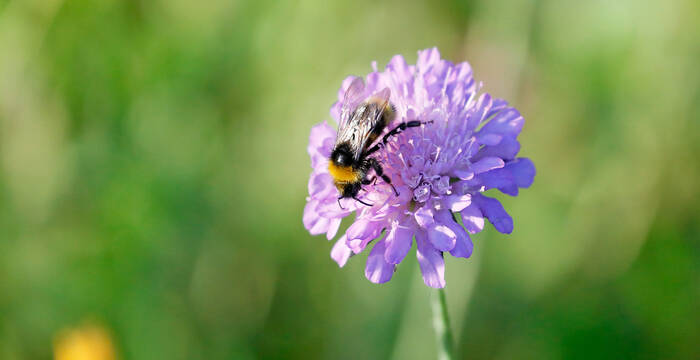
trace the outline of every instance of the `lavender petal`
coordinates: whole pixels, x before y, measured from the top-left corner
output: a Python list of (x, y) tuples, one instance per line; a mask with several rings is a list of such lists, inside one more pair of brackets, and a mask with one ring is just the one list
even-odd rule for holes
[(364, 250), (365, 246), (370, 242), (379, 236), (384, 226), (382, 222), (373, 222), (363, 219), (358, 220), (349, 227), (346, 232), (347, 239), (346, 240), (348, 247), (352, 249), (356, 254)]
[(397, 264), (401, 262), (407, 254), (410, 249), (412, 244), (413, 234), (415, 229), (411, 226), (407, 225), (403, 225), (397, 222), (389, 231), (386, 237), (386, 241), (388, 244), (386, 251), (384, 255), (386, 262), (392, 264)]
[(509, 214), (505, 210), (498, 200), (478, 194), (472, 199), (477, 203), (485, 217), (493, 224), (497, 231), (502, 233), (509, 234), (513, 231), (513, 221)]
[(533, 182), (536, 172), (533, 162), (528, 158), (520, 158), (508, 163), (507, 167), (511, 173), (514, 179), (516, 185), (521, 188), (528, 188)]
[(484, 218), (482, 213), (478, 205), (473, 203), (461, 211), (462, 222), (467, 231), (473, 234), (477, 233), (483, 230), (484, 226)]
[(345, 265), (352, 254), (352, 250), (347, 246), (346, 241), (346, 235), (342, 235), (336, 242), (333, 247), (331, 251), (331, 257), (341, 268)]
[(386, 242), (382, 240), (374, 245), (368, 257), (365, 270), (365, 275), (368, 280), (374, 283), (384, 283), (389, 281), (394, 273), (395, 265), (389, 263), (385, 261), (384, 256), (386, 249)]
[(442, 253), (432, 247), (428, 241), (424, 232), (419, 231), (415, 234), (417, 247), (416, 255), (418, 260), (424, 282), (428, 286), (434, 288), (442, 288), (445, 286), (444, 271), (444, 261)]
[(437, 223), (426, 229), (429, 240), (434, 247), (439, 250), (444, 251), (448, 251), (454, 248), (457, 238), (457, 236), (452, 229), (445, 225), (441, 223)]
[(476, 174), (480, 174), (492, 170), (505, 167), (504, 161), (500, 158), (496, 157), (486, 157), (472, 164), (469, 168)]

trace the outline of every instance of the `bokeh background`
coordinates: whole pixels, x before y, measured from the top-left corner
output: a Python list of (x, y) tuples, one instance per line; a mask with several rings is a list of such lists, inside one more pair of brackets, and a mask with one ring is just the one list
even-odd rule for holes
[(516, 222), (510, 237), (489, 229), (475, 237), (475, 254), (470, 260), (447, 259), (447, 295), (460, 359), (700, 358), (700, 3), (693, 0), (595, 1), (356, 1), (18, 0), (0, 0), (0, 359), (50, 359), (71, 330), (83, 328), (105, 348), (119, 359), (430, 359), (436, 357), (429, 302), (432, 291), (423, 285), (414, 255), (408, 257), (389, 284), (370, 284), (363, 276), (365, 254), (356, 257), (342, 270), (328, 257), (332, 243), (309, 235), (300, 223), (310, 170), (306, 147), (310, 127), (326, 118), (344, 76), (368, 73), (373, 59), (383, 66), (395, 53), (415, 62), (417, 50), (438, 45), (444, 57), (456, 62), (468, 60), (489, 93), (509, 100), (525, 115), (521, 155), (533, 158), (538, 170), (534, 185), (516, 198), (500, 197)]

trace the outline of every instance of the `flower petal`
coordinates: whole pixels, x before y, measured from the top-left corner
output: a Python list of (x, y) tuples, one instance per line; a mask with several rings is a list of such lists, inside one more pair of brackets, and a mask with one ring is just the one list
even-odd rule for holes
[(429, 69), (432, 65), (440, 61), (440, 54), (436, 46), (432, 48), (423, 50), (418, 52), (418, 56), (417, 65), (418, 68), (424, 71)]
[(331, 251), (331, 257), (341, 268), (346, 264), (348, 259), (352, 256), (352, 250), (347, 246), (346, 241), (346, 235), (342, 235), (336, 242), (333, 247)]
[(468, 193), (463, 195), (458, 195), (456, 194), (445, 196), (444, 206), (452, 211), (457, 212), (461, 211), (465, 208), (471, 204), (471, 194)]
[(510, 107), (503, 110), (494, 115), (492, 119), (485, 124), (479, 131), (479, 134), (488, 134), (486, 133), (498, 134), (509, 137), (515, 138), (520, 132), (523, 126), (524, 120), (520, 113), (514, 108)]
[(313, 173), (309, 179), (308, 187), (309, 195), (312, 197), (318, 197), (316, 198), (324, 197), (331, 193), (333, 188), (332, 181), (332, 177), (327, 173)]
[(438, 194), (443, 195), (447, 193), (450, 189), (450, 180), (449, 176), (441, 176), (437, 182), (436, 180), (433, 184), (433, 191), (434, 191)]
[(483, 173), (495, 169), (501, 168), (505, 166), (504, 162), (501, 158), (495, 157), (486, 157), (470, 165), (470, 169), (476, 174)]
[(336, 235), (340, 225), (342, 221), (342, 218), (332, 218), (330, 220), (328, 228), (326, 234), (328, 240), (332, 240), (335, 236)]
[(329, 228), (330, 220), (327, 218), (321, 217), (317, 217), (315, 221), (311, 227), (307, 229), (311, 235), (319, 235), (327, 232), (328, 226)]
[(318, 215), (315, 208), (319, 201), (307, 197), (307, 202), (304, 208), (302, 220), (304, 227), (308, 230), (313, 227), (315, 222), (318, 221)]
[(474, 108), (474, 112), (471, 114), (467, 120), (468, 126), (467, 124), (468, 129), (476, 129), (479, 124), (484, 120), (485, 116), (484, 116), (490, 109), (492, 107), (493, 101), (489, 93), (483, 93), (479, 98)]
[(491, 108), (487, 113), (485, 117), (488, 118), (499, 112), (507, 107), (508, 103), (506, 100), (498, 98), (494, 98), (496, 99), (493, 99), (493, 104)]
[(326, 141), (328, 139), (334, 139), (336, 135), (336, 131), (325, 121), (324, 121), (312, 127), (309, 138), (309, 143), (307, 147), (307, 150), (311, 159), (311, 164), (312, 168), (318, 167), (321, 162), (326, 160), (330, 155), (330, 150)]
[(507, 164), (508, 169), (511, 173), (517, 186), (521, 188), (526, 188), (530, 186), (533, 182), (536, 171), (533, 162), (528, 158), (519, 158)]
[[(477, 177), (480, 183), (486, 186), (487, 189), (495, 188), (502, 189), (511, 187), (515, 186), (515, 180), (513, 176), (509, 170), (505, 168), (495, 169), (478, 175)], [(517, 185), (516, 190), (517, 192)]]
[(346, 241), (348, 246), (356, 254), (362, 251), (368, 243), (375, 239), (380, 235), (384, 225), (383, 222), (372, 222), (365, 219), (358, 219), (347, 229), (346, 234), (347, 237)]
[(345, 198), (341, 200), (342, 207), (338, 203), (336, 195), (331, 195), (333, 196), (323, 198), (317, 207), (316, 210), (320, 216), (330, 218), (341, 218), (346, 216), (356, 209), (356, 205), (354, 204), (354, 200)]
[(505, 137), (499, 144), (495, 146), (486, 146), (480, 149), (477, 153), (472, 159), (473, 161), (477, 161), (483, 158), (488, 157), (497, 157), (501, 158), (505, 160), (511, 160), (516, 156), (520, 149), (520, 144), (515, 138)]
[(405, 60), (403, 56), (399, 55), (395, 55), (389, 62), (386, 66), (386, 68), (394, 78), (395, 83), (402, 83), (413, 77), (412, 76), (410, 69)]
[(374, 283), (384, 283), (389, 281), (393, 275), (395, 267), (396, 266), (385, 261), (384, 254), (386, 250), (386, 241), (382, 240), (374, 245), (367, 259), (365, 271), (365, 275), (368, 280)]
[(452, 256), (456, 257), (469, 258), (473, 251), (473, 244), (468, 234), (460, 225), (455, 223), (455, 227), (453, 229), (457, 235), (457, 239), (454, 248), (449, 251)]
[(535, 170), (534, 166), (530, 160), (526, 158), (520, 158), (509, 162), (502, 168), (493, 170), (480, 174), (477, 176), (481, 184), (485, 185), (487, 189), (496, 188), (506, 194), (513, 196), (517, 196), (519, 187), (528, 187), (532, 184), (535, 174)]
[(389, 231), (386, 237), (386, 242), (388, 243), (386, 251), (384, 255), (386, 262), (392, 264), (397, 264), (401, 262), (411, 248), (413, 236), (415, 229), (413, 226), (396, 222)]
[(436, 217), (440, 222), (442, 224), (450, 228), (456, 234), (456, 239), (454, 247), (449, 251), (453, 256), (467, 258), (472, 254), (473, 245), (468, 235), (464, 229), (454, 218), (452, 213), (448, 210), (444, 210), (436, 213)]
[(462, 222), (464, 226), (470, 233), (474, 234), (479, 232), (483, 230), (484, 224), (484, 218), (482, 213), (477, 204), (472, 203), (470, 206), (468, 206), (461, 211)]
[(414, 212), (414, 217), (417, 223), (421, 227), (426, 228), (434, 223), (433, 215), (433, 211), (431, 207), (426, 204)]
[(475, 174), (471, 169), (465, 169), (467, 168), (463, 169), (457, 169), (453, 170), (453, 174), (458, 178), (462, 180), (469, 180), (473, 178)]
[(437, 249), (443, 251), (448, 251), (454, 248), (456, 242), (457, 236), (452, 229), (445, 225), (440, 223), (437, 223), (427, 228), (427, 232), (428, 238), (432, 245)]
[(472, 75), (472, 69), (468, 62), (463, 62), (455, 65), (454, 69), (455, 78), (455, 82), (459, 84), (464, 83), (468, 83), (473, 82)]
[(316, 209), (318, 202), (314, 200), (310, 200), (305, 206), (303, 216), (303, 223), (306, 229), (313, 235), (318, 235), (327, 232), (330, 223), (329, 219), (322, 217), (317, 213)]
[(499, 134), (487, 133), (480, 133), (476, 135), (476, 137), (477, 141), (481, 144), (488, 146), (493, 146), (498, 145), (501, 141), (503, 137), (503, 136)]
[(513, 231), (513, 221), (509, 214), (504, 209), (500, 202), (495, 199), (478, 194), (472, 199), (477, 203), (485, 217), (493, 224), (497, 231), (502, 233), (509, 234)]
[(444, 271), (445, 269), (443, 256), (440, 252), (431, 246), (426, 237), (426, 235), (422, 230), (415, 233), (417, 248), (416, 254), (425, 284), (430, 287), (435, 288), (442, 288), (445, 286)]

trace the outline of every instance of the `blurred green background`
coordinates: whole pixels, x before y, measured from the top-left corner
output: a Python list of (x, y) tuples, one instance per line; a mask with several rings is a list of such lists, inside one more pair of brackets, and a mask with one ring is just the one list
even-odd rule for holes
[(447, 259), (447, 293), (460, 359), (700, 358), (700, 5), (694, 0), (658, 1), (398, 1), (236, 1), (0, 0), (0, 359), (51, 359), (53, 338), (62, 330), (92, 320), (109, 330), (120, 359), (430, 359), (436, 357), (429, 302), (432, 291), (423, 285), (414, 255), (406, 258), (391, 282), (378, 287), (364, 279), (364, 253), (340, 270), (328, 256), (332, 244), (305, 232), (301, 220), (310, 169), (306, 147), (310, 127), (326, 118), (344, 76), (369, 72), (372, 59), (382, 66), (396, 53), (414, 62), (419, 49), (438, 45), (445, 59), (470, 62), (487, 92), (511, 101), (525, 116), (521, 155), (531, 157), (539, 170), (534, 185), (516, 198), (501, 197), (516, 223), (510, 237), (489, 229), (475, 237), (475, 254), (470, 260)]

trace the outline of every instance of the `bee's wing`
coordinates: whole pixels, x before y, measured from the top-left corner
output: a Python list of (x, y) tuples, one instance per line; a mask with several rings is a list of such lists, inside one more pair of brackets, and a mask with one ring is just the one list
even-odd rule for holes
[(349, 144), (354, 155), (362, 147), (358, 141), (361, 139), (363, 130), (362, 125), (361, 116), (357, 116), (358, 107), (365, 99), (365, 85), (362, 77), (356, 77), (351, 83), (345, 93), (343, 99), (341, 106), (341, 113), (336, 141), (336, 145), (343, 143)]
[(387, 106), (389, 103), (389, 101), (391, 93), (389, 88), (385, 86), (385, 88), (381, 90), (370, 97), (372, 98), (375, 103), (379, 105), (379, 109), (382, 110), (377, 114), (377, 118), (376, 121), (381, 116), (384, 110)]
[(390, 92), (389, 88), (385, 88), (370, 97), (369, 100), (375, 106), (367, 106), (361, 113), (357, 112), (354, 118), (350, 120), (350, 123), (356, 124), (357, 131), (354, 139), (351, 143), (355, 160), (358, 160), (369, 145), (371, 135), (375, 128), (382, 119), (381, 119), (385, 109), (388, 105), (390, 96)]
[(347, 127), (351, 116), (356, 108), (365, 98), (365, 85), (363, 79), (360, 77), (356, 77), (351, 83), (345, 93), (341, 106), (341, 113), (338, 130), (339, 135)]

